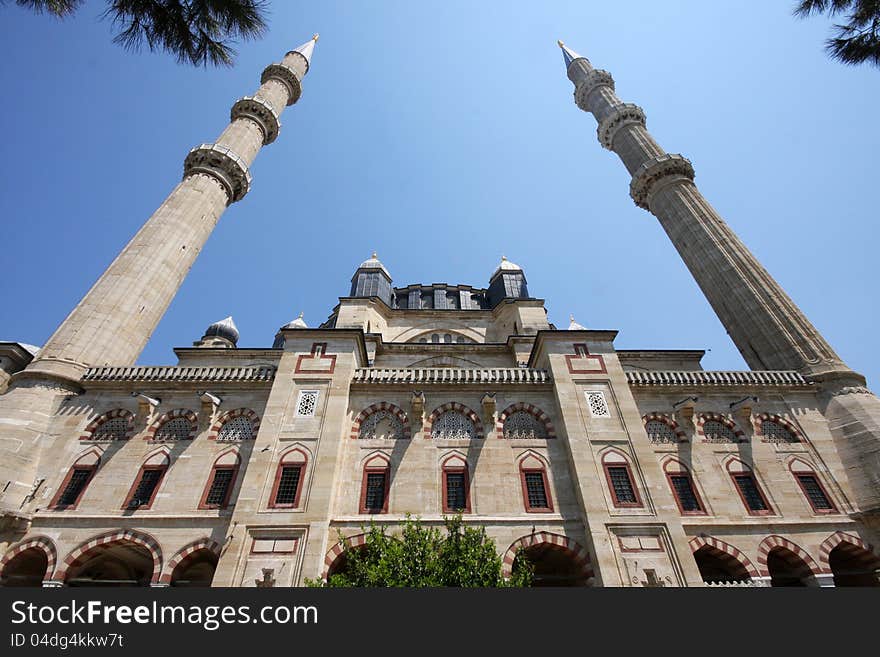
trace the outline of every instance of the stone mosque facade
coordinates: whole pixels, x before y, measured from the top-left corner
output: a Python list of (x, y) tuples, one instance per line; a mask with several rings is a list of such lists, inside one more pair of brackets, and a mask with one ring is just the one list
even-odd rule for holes
[(318, 36), (264, 69), (259, 90), (233, 104), (230, 124), (214, 142), (195, 147), (185, 158), (183, 179), (42, 347), (0, 342), (0, 581), (3, 585), (296, 586), (344, 569), (343, 535), (356, 550), (370, 520), (393, 526), (410, 513), (435, 526), (459, 510), (466, 522), (487, 528), (508, 573), (518, 557), (533, 562), (536, 585), (643, 587), (878, 586), (880, 527), (880, 403), (859, 375), (845, 364), (699, 192), (689, 160), (663, 150), (647, 131), (644, 111), (617, 98), (612, 77), (560, 43), (578, 107), (596, 117), (600, 145), (618, 155), (632, 177), (630, 192), (635, 203), (657, 217), (750, 367), (747, 371), (704, 371), (699, 350), (617, 350), (614, 331), (549, 324), (543, 299), (533, 296), (522, 267), (503, 257), (485, 284), (398, 285), (375, 254), (355, 268), (350, 288), (322, 324), (311, 327), (301, 317), (280, 328), (271, 346), (243, 347), (232, 317), (212, 324), (192, 346), (175, 349), (176, 365), (138, 366), (134, 364), (226, 206), (245, 197), (250, 184), (249, 167), (259, 150), (279, 136), (281, 112), (298, 100)]

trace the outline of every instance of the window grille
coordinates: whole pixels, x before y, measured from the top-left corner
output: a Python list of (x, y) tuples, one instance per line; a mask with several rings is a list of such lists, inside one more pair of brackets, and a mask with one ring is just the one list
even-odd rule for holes
[(304, 390), (299, 393), (296, 415), (303, 417), (311, 417), (315, 415), (318, 398), (318, 391), (308, 391)]
[(608, 466), (607, 469), (613, 493), (617, 503), (621, 505), (638, 505), (638, 500), (628, 470), (627, 466)]
[(86, 469), (82, 468), (75, 468), (68, 482), (57, 503), (58, 506), (70, 506), (76, 503), (77, 499), (83, 491), (89, 479), (92, 472), (91, 468)]
[(135, 509), (141, 506), (148, 505), (159, 482), (165, 469), (148, 469), (143, 471), (141, 478), (127, 506), (130, 509)]
[(476, 438), (477, 435), (475, 427), (472, 421), (459, 412), (450, 410), (441, 414), (433, 423), (431, 436), (435, 439), (467, 439)]
[(291, 505), (295, 504), (301, 477), (302, 465), (284, 465), (282, 469), (275, 498), (275, 504), (286, 504)]
[(192, 423), (187, 417), (177, 417), (163, 423), (157, 430), (154, 436), (154, 440), (159, 441), (170, 441), (189, 440), (192, 428)]
[(92, 440), (112, 441), (113, 440), (125, 440), (128, 431), (129, 421), (127, 417), (115, 417), (107, 420), (101, 423), (94, 431), (91, 436)]
[(445, 472), (446, 484), (446, 509), (455, 511), (468, 509), (465, 476), (465, 472)]
[(520, 439), (547, 438), (546, 430), (543, 424), (532, 414), (527, 411), (520, 410), (511, 414), (505, 421), (503, 431), (504, 438), (515, 439)]
[(732, 429), (722, 422), (714, 420), (708, 420), (703, 425), (703, 431), (706, 442), (721, 443), (734, 442), (738, 442), (738, 438)]
[(383, 471), (379, 473), (367, 473), (367, 480), (364, 504), (365, 510), (369, 513), (379, 513), (384, 509), (385, 499), (386, 475)]
[(677, 443), (678, 440), (674, 430), (668, 423), (660, 420), (652, 420), (646, 423), (645, 429), (651, 443)]
[(589, 408), (592, 417), (610, 417), (610, 411), (603, 391), (587, 391), (585, 393)]
[(737, 487), (743, 498), (749, 510), (754, 512), (769, 511), (769, 509), (752, 474), (736, 474), (733, 477)]
[(683, 512), (701, 512), (702, 508), (695, 492), (691, 478), (685, 474), (670, 475), (671, 484), (675, 495)]
[(366, 418), (360, 425), (359, 436), (360, 439), (402, 439), (404, 434), (402, 423), (395, 414), (387, 410), (379, 410)]
[(241, 416), (236, 416), (226, 421), (221, 427), (217, 437), (217, 441), (241, 441), (254, 439), (252, 422), (248, 418)]
[(779, 423), (769, 420), (764, 420), (761, 425), (761, 431), (765, 441), (776, 443), (792, 443), (799, 442), (794, 433)]
[(215, 469), (213, 479), (209, 490), (205, 500), (205, 505), (224, 505), (228, 496), (234, 472), (233, 468), (224, 468), (220, 469)]
[(797, 478), (805, 493), (808, 500), (815, 510), (820, 511), (826, 511), (835, 509), (833, 505), (825, 493), (815, 474), (798, 474)]
[(528, 504), (529, 509), (545, 509), (549, 508), (549, 504), (545, 486), (544, 477), (543, 472), (524, 472)]

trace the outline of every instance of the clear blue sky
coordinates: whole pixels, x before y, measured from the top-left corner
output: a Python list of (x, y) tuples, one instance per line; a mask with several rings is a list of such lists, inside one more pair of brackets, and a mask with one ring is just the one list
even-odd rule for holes
[(273, 1), (269, 33), (260, 41), (240, 44), (235, 68), (206, 70), (180, 66), (168, 54), (129, 53), (111, 43), (111, 25), (96, 20), (104, 3), (94, 0), (63, 23), (10, 5), (0, 8), (0, 82), (4, 91), (0, 215), (3, 219), (0, 338), (41, 344), (181, 177), (183, 158), (191, 146), (214, 139), (226, 125), (232, 101), (257, 89), (261, 70), (318, 31), (321, 35), (300, 102), (284, 112), (282, 135), (256, 158), (251, 194), (227, 211), (140, 359), (143, 364), (174, 363), (173, 347), (190, 345), (209, 323), (232, 313), (242, 333), (240, 346), (270, 346), (276, 329), (303, 311), (310, 326), (325, 320), (358, 264), (376, 249), (398, 284), (444, 282), (485, 286), (502, 253), (524, 267), (532, 294), (546, 300), (552, 322), (567, 327), (569, 312), (587, 327), (619, 329), (618, 348), (706, 348), (706, 369), (742, 369), (744, 364), (657, 222), (629, 200), (626, 169), (596, 141), (594, 119), (575, 108), (556, 38), (614, 74), (620, 98), (645, 108), (649, 129), (664, 148), (690, 157), (705, 195), (850, 365), (876, 385), (880, 376), (877, 348), (877, 167), (880, 70), (829, 61), (821, 48), (830, 23), (823, 18), (795, 20), (790, 1), (760, 3), (740, 1), (537, 2)]

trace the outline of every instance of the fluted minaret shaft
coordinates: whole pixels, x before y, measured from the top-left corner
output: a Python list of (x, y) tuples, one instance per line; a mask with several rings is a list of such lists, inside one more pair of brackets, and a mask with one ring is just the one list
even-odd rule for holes
[(280, 130), (280, 115), (285, 107), (296, 102), (300, 98), (302, 80), (307, 72), (317, 34), (313, 40), (288, 53), (281, 62), (265, 68), (258, 91), (235, 101), (231, 111), (231, 122), (214, 143), (203, 144), (191, 150), (185, 159), (183, 179), (141, 228), (50, 338), (28, 369), (74, 379), (88, 366), (133, 364), (145, 346), (226, 207), (244, 197), (252, 183), (249, 167), (262, 147), (274, 141)]
[(753, 369), (797, 370), (809, 375), (854, 375), (800, 310), (702, 195), (694, 183), (694, 172), (690, 162), (679, 154), (667, 154), (647, 131), (644, 112), (637, 105), (622, 102), (615, 93), (614, 83), (610, 73), (592, 68), (589, 61), (561, 45), (566, 60), (568, 77), (575, 85), (574, 98), (579, 108), (594, 115), (598, 123), (597, 133), (601, 145), (618, 155), (632, 176), (630, 193), (635, 203), (656, 216), (747, 363)]

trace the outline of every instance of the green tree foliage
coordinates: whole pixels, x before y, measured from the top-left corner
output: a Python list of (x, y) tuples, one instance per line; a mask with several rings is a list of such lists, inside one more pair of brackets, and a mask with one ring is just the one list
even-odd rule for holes
[(502, 561), (492, 540), (487, 536), (485, 529), (465, 526), (460, 515), (445, 519), (445, 533), (436, 527), (424, 527), (420, 520), (407, 517), (399, 533), (391, 536), (384, 526), (380, 527), (372, 523), (366, 532), (364, 545), (353, 550), (347, 539), (339, 536), (345, 547), (346, 566), (343, 572), (331, 575), (326, 585), (319, 580), (305, 580), (308, 586), (351, 587), (524, 587), (530, 585), (532, 576), (530, 564), (524, 559), (517, 559), (511, 577), (505, 580), (501, 573)]
[(867, 62), (880, 67), (880, 0), (801, 0), (794, 11), (796, 16), (805, 17), (815, 14), (827, 14), (831, 16), (846, 16), (847, 23), (833, 25), (833, 37), (826, 40), (826, 49), (832, 58), (847, 64), (859, 64)]
[[(265, 0), (107, 0), (107, 7), (100, 17), (111, 21), (117, 30), (113, 41), (129, 50), (135, 51), (145, 44), (150, 51), (163, 50), (175, 56), (179, 62), (197, 65), (232, 66), (236, 52), (229, 44), (236, 39), (252, 39), (262, 36), (266, 28), (265, 20), (267, 11)], [(62, 18), (72, 15), (80, 8), (85, 0), (15, 0), (15, 4), (32, 10)], [(0, 0), (0, 4), (6, 4), (9, 0)]]

